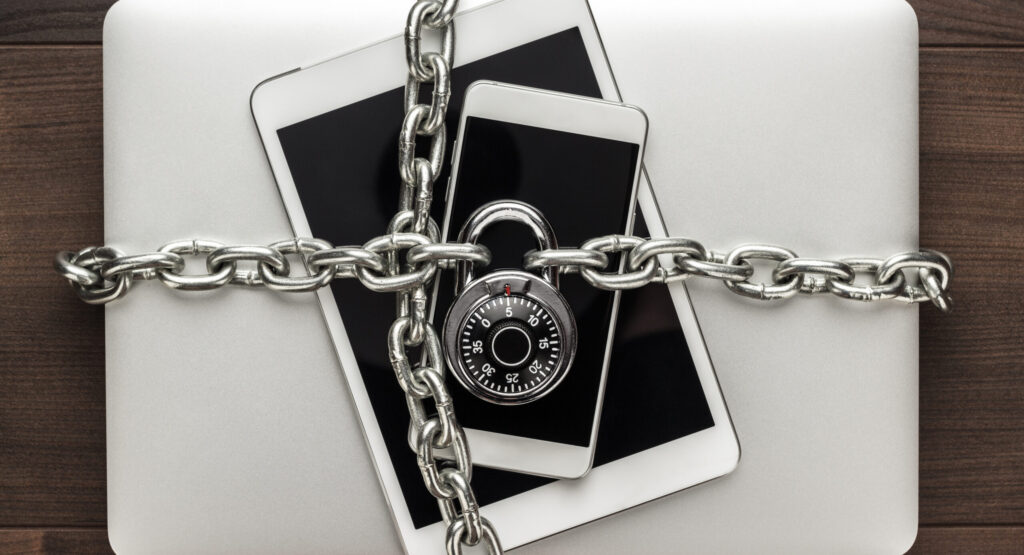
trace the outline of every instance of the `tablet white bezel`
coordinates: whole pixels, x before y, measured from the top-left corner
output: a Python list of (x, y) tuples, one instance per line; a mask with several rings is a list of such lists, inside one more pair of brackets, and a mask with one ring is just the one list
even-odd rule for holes
[[(559, 481), (483, 507), (483, 514), (496, 525), (505, 548), (513, 548), (729, 473), (738, 463), (739, 446), (684, 285), (676, 284), (669, 286), (715, 425), (715, 426), (594, 469), (584, 479)], [(267, 80), (254, 89), (250, 105), (293, 230), (297, 236), (312, 236), (277, 135), (277, 130), (403, 85), (407, 76), (403, 37), (396, 36), (344, 55)], [(590, 10), (584, 0), (501, 0), (459, 14), (455, 65), (462, 65), (574, 27), (579, 28), (603, 97), (608, 100), (620, 100)], [(415, 529), (389, 457), (331, 291), (328, 287), (316, 293), (360, 418), (360, 422), (403, 545), (410, 554), (439, 552), (444, 536), (443, 522)], [(654, 237), (666, 236), (646, 173), (639, 187), (638, 202)]]
[[(637, 144), (639, 148), (636, 166), (630, 186), (628, 206), (634, 206), (648, 128), (647, 116), (639, 108), (622, 104), (485, 80), (472, 83), (467, 90), (462, 112), (459, 117), (458, 138), (454, 148), (451, 177), (445, 196), (446, 207), (441, 237), (453, 241), (451, 213), (462, 153), (462, 140), (469, 117), (512, 123)], [(584, 447), (465, 427), (474, 463), (484, 466), (560, 478), (580, 478), (591, 470), (594, 454), (620, 295), (617, 291), (614, 295), (601, 372), (588, 444)], [(629, 234), (634, 223), (634, 212), (630, 209), (623, 228), (614, 232)]]

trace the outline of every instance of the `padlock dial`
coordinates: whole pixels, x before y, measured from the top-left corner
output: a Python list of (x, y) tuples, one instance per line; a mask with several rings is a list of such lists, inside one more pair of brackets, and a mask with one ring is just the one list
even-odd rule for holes
[(454, 376), (464, 387), (478, 397), (496, 404), (514, 405), (532, 402), (552, 391), (565, 377), (572, 364), (576, 349), (575, 324), (571, 311), (565, 300), (551, 284), (535, 275), (516, 270), (500, 270), (472, 282), (455, 301), (445, 322), (445, 354)]
[(470, 377), (478, 387), (502, 397), (528, 395), (534, 390), (541, 388), (554, 377), (562, 351), (561, 333), (548, 308), (537, 300), (522, 295), (502, 293), (482, 303), (464, 320), (460, 342), (460, 356)]

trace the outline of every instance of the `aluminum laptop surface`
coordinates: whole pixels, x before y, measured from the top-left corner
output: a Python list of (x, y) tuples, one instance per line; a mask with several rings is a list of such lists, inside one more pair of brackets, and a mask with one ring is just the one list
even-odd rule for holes
[[(691, 236), (718, 250), (753, 241), (784, 245), (807, 257), (883, 255), (917, 248), (917, 26), (912, 10), (902, 0), (761, 2), (732, 0), (681, 2), (592, 0), (593, 9), (623, 98), (644, 108), (652, 121), (646, 161), (670, 234)], [(400, 547), (315, 298), (228, 289), (204, 294), (180, 293), (147, 283), (106, 309), (109, 527), (112, 546), (120, 552), (395, 552)], [(917, 309), (895, 304), (858, 304), (832, 299), (799, 298), (772, 306), (736, 297), (719, 285), (692, 280), (690, 291), (744, 450), (739, 468), (728, 476), (525, 547), (523, 552), (677, 552), (895, 552), (909, 549), (917, 531)], [(397, 0), (375, 2), (122, 0), (109, 15), (104, 34), (105, 228), (107, 243), (129, 252), (149, 251), (171, 240), (195, 237), (237, 244), (264, 244), (289, 236), (288, 223), (249, 112), (248, 97), (255, 85), (267, 77), (401, 32), (409, 3)]]

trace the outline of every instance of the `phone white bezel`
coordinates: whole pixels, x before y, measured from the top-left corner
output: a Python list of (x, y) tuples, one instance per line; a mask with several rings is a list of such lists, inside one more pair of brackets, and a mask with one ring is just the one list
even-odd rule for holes
[[(462, 141), (469, 116), (637, 144), (639, 148), (636, 168), (632, 177), (628, 206), (634, 206), (648, 128), (647, 116), (640, 108), (614, 102), (489, 81), (477, 81), (470, 85), (466, 93), (453, 155), (451, 176), (445, 196), (446, 207), (441, 236), (451, 241), (457, 230), (452, 229), (451, 215), (462, 153)], [(617, 291), (614, 296), (593, 418), (588, 446), (578, 446), (466, 427), (466, 433), (475, 464), (483, 466), (558, 478), (580, 478), (590, 471), (593, 460), (620, 296)], [(613, 232), (628, 234), (633, 230), (634, 212), (629, 210), (624, 228)]]
[[(715, 426), (594, 469), (583, 479), (558, 481), (482, 507), (484, 515), (495, 525), (507, 550), (727, 474), (737, 466), (739, 446), (684, 285), (680, 283), (669, 286), (688, 343)], [(251, 95), (251, 109), (295, 236), (312, 236), (276, 130), (404, 85), (407, 75), (403, 37), (397, 35), (367, 47), (271, 78), (256, 86)], [(500, 0), (458, 14), (459, 40), (454, 65), (462, 65), (571, 28), (578, 27), (604, 99), (616, 101), (620, 99), (586, 0)], [(440, 522), (418, 529), (414, 526), (331, 291), (328, 287), (316, 293), (344, 373), (373, 462), (405, 550), (413, 554), (439, 552), (444, 535), (444, 524)], [(666, 236), (646, 173), (639, 186), (638, 201), (653, 237)]]

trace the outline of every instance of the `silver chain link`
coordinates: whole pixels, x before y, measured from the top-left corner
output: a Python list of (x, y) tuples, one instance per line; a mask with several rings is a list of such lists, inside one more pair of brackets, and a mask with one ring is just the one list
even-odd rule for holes
[[(494, 525), (482, 517), (471, 484), (472, 462), (464, 431), (457, 421), (444, 376), (445, 366), (440, 339), (427, 317), (428, 288), (439, 269), (452, 269), (460, 260), (486, 267), (492, 255), (482, 244), (440, 243), (438, 229), (430, 214), (434, 184), (441, 173), (446, 145), (446, 118), (451, 88), (450, 76), (455, 48), (454, 16), (459, 0), (418, 0), (409, 11), (405, 33), (406, 56), (409, 72), (404, 95), (405, 115), (399, 137), (399, 174), (402, 180), (398, 209), (385, 234), (358, 246), (336, 247), (320, 239), (294, 238), (263, 246), (227, 246), (211, 240), (172, 241), (151, 253), (127, 255), (111, 247), (89, 247), (77, 252), (59, 252), (53, 265), (86, 303), (102, 305), (126, 296), (134, 281), (157, 279), (169, 288), (187, 291), (214, 290), (228, 285), (288, 292), (311, 292), (327, 286), (336, 279), (357, 279), (371, 291), (396, 293), (396, 317), (388, 332), (388, 355), (410, 413), (409, 444), (415, 454), (427, 491), (436, 498), (446, 526), (445, 551), (451, 555), (461, 554), (464, 546), (483, 545), (490, 553), (503, 553)], [(562, 273), (577, 273), (592, 286), (607, 290), (633, 289), (653, 283), (673, 283), (695, 276), (719, 281), (736, 294), (767, 301), (827, 293), (841, 298), (869, 302), (888, 298), (910, 303), (930, 301), (946, 313), (953, 307), (948, 292), (952, 277), (952, 261), (941, 252), (926, 250), (897, 254), (886, 259), (858, 258), (831, 260), (798, 257), (794, 251), (773, 245), (741, 245), (727, 252), (712, 252), (695, 240), (684, 238), (649, 239), (611, 234), (585, 242), (579, 247), (527, 252), (523, 266), (532, 271), (555, 267)], [(774, 262), (768, 282), (755, 282), (752, 259)], [(422, 52), (422, 39), (427, 29), (441, 34), (441, 52)], [(204, 257), (206, 273), (185, 274), (186, 257)], [(416, 157), (417, 137), (429, 137), (429, 157)], [(430, 104), (419, 103), (420, 86), (428, 81), (433, 85)], [(293, 276), (289, 256), (300, 259), (304, 270)], [(442, 462), (436, 451), (450, 449), (454, 463)], [(625, 257), (624, 269), (612, 263), (615, 255)], [(410, 359), (410, 350), (418, 351), (417, 364)], [(919, 285), (907, 276), (916, 271)], [(859, 273), (867, 276), (855, 284)]]
[[(427, 217), (427, 235), (399, 231), (415, 218), (412, 211), (400, 211), (386, 234), (372, 239), (362, 246), (335, 247), (318, 239), (292, 239), (267, 246), (227, 246), (203, 240), (172, 242), (153, 253), (126, 255), (110, 247), (90, 247), (77, 252), (59, 252), (54, 266), (88, 304), (106, 304), (127, 294), (134, 280), (158, 279), (169, 287), (184, 290), (208, 290), (230, 285), (267, 288), (285, 292), (309, 292), (329, 285), (334, 279), (355, 278), (372, 291), (398, 293), (398, 315), (388, 333), (388, 354), (410, 415), (409, 444), (416, 457), (427, 491), (436, 498), (447, 526), (445, 548), (449, 554), (462, 553), (463, 546), (483, 544), (492, 553), (503, 552), (494, 525), (481, 516), (471, 484), (472, 464), (465, 433), (456, 420), (452, 399), (445, 385), (443, 350), (433, 325), (426, 319), (426, 289), (439, 269), (453, 269), (460, 260), (486, 267), (492, 256), (485, 246), (469, 243), (438, 243), (436, 225)], [(539, 249), (526, 253), (523, 266), (531, 271), (557, 267), (560, 273), (577, 273), (594, 287), (606, 290), (634, 289), (653, 283), (673, 283), (695, 276), (719, 281), (736, 294), (765, 301), (788, 299), (800, 293), (810, 295), (829, 293), (840, 298), (866, 302), (891, 299), (913, 304), (929, 301), (947, 314), (953, 308), (949, 292), (953, 268), (949, 257), (932, 249), (901, 253), (885, 259), (853, 258), (834, 260), (798, 257), (794, 251), (773, 245), (755, 244), (739, 246), (725, 253), (711, 251), (689, 238), (646, 239), (632, 236), (610, 235), (586, 241), (580, 248)], [(207, 274), (184, 275), (185, 256), (205, 255)], [(755, 282), (753, 259), (773, 262), (769, 282)], [(291, 277), (287, 255), (300, 257), (307, 272)], [(456, 465), (441, 468), (435, 450), (450, 449)], [(420, 362), (414, 366), (406, 349), (420, 349)], [(622, 269), (611, 259), (615, 254), (626, 258)], [(916, 272), (919, 285), (912, 285), (907, 275)], [(255, 265), (254, 269), (238, 269), (241, 262)], [(414, 336), (417, 319), (422, 327), (420, 337)], [(399, 264), (400, 252), (405, 251), (405, 264)], [(860, 284), (855, 282), (859, 273), (866, 275)]]
[[(445, 364), (440, 341), (427, 315), (429, 300), (427, 289), (442, 261), (470, 260), (478, 264), (488, 264), (491, 253), (474, 245), (438, 245), (439, 231), (430, 216), (434, 185), (442, 170), (447, 139), (446, 119), (451, 89), (450, 73), (454, 62), (455, 36), (454, 16), (459, 0), (419, 0), (411, 7), (407, 21), (405, 38), (408, 73), (404, 97), (405, 115), (399, 137), (399, 174), (402, 180), (398, 212), (389, 226), (387, 239), (382, 238), (363, 245), (368, 251), (384, 253), (387, 277), (381, 279), (365, 267), (357, 267), (357, 277), (372, 290), (397, 291), (396, 316), (388, 335), (389, 358), (400, 386), (405, 393), (410, 416), (409, 439), (428, 492), (436, 498), (446, 527), (445, 549), (451, 555), (461, 553), (463, 545), (476, 546), (482, 542), (490, 553), (503, 553), (493, 524), (482, 517), (471, 486), (472, 462), (464, 431), (457, 421), (444, 376)], [(421, 41), (428, 28), (441, 34), (441, 52), (423, 52)], [(454, 456), (455, 466), (438, 467), (439, 458), (434, 451), (448, 448)], [(417, 136), (429, 138), (429, 157), (424, 159), (416, 156)], [(421, 84), (433, 83), (430, 104), (419, 104)], [(413, 366), (407, 351), (419, 348), (419, 365)], [(388, 283), (388, 288), (374, 289), (374, 281)], [(405, 264), (400, 264), (399, 253), (406, 249)]]
[[(452, 270), (458, 261), (469, 261), (478, 266), (488, 266), (492, 253), (483, 245), (464, 243), (439, 243), (422, 234), (394, 233), (372, 239), (362, 246), (335, 247), (318, 239), (291, 239), (266, 246), (225, 246), (212, 241), (197, 240), (168, 243), (156, 252), (127, 256), (112, 247), (90, 247), (78, 252), (60, 252), (54, 266), (88, 304), (105, 304), (124, 296), (135, 280), (158, 279), (170, 288), (193, 291), (210, 290), (229, 285), (289, 292), (307, 292), (328, 286), (334, 279), (355, 278), (372, 291), (410, 293), (427, 286), (439, 270)], [(596, 288), (607, 290), (635, 289), (653, 283), (672, 283), (695, 277), (720, 281), (736, 294), (766, 301), (787, 299), (800, 293), (810, 295), (830, 294), (845, 299), (867, 302), (891, 299), (911, 304), (929, 301), (947, 313), (953, 305), (949, 293), (953, 269), (950, 258), (939, 252), (927, 249), (893, 255), (886, 259), (868, 258), (845, 258), (837, 260), (798, 257), (792, 250), (772, 245), (741, 245), (727, 252), (710, 251), (690, 238), (646, 239), (632, 236), (612, 235), (590, 240), (581, 247), (531, 251), (525, 255), (524, 265), (529, 271), (558, 266), (562, 274), (578, 274)], [(207, 274), (184, 275), (185, 256), (205, 256)], [(768, 282), (753, 282), (755, 259), (771, 262)], [(389, 273), (387, 259), (405, 250), (405, 272)], [(293, 277), (286, 273), (292, 266), (286, 256), (299, 255), (307, 272)], [(619, 272), (610, 255), (627, 256), (625, 267)], [(251, 263), (252, 269), (238, 269), (242, 263)], [(912, 285), (909, 276), (916, 274), (918, 285)]]
[[(388, 356), (405, 396), (410, 416), (409, 445), (415, 453), (426, 488), (437, 500), (447, 526), (445, 546), (448, 553), (461, 553), (463, 546), (483, 544), (492, 553), (503, 552), (493, 525), (481, 515), (470, 483), (472, 463), (464, 431), (458, 423), (445, 383), (443, 350), (433, 325), (425, 317), (428, 298), (424, 293), (439, 269), (453, 269), (460, 260), (486, 267), (492, 253), (482, 245), (466, 243), (438, 243), (436, 226), (427, 218), (428, 235), (398, 231), (413, 221), (413, 211), (402, 211), (392, 223), (391, 232), (358, 246), (335, 247), (319, 239), (291, 239), (266, 246), (225, 246), (215, 242), (199, 240), (172, 242), (151, 253), (126, 255), (111, 247), (90, 247), (77, 252), (60, 252), (54, 266), (87, 304), (105, 304), (125, 296), (135, 280), (158, 279), (170, 288), (192, 291), (209, 290), (229, 285), (289, 292), (310, 292), (329, 285), (334, 279), (355, 278), (372, 291), (398, 293), (398, 315), (388, 333)], [(869, 302), (888, 298), (913, 304), (930, 301), (946, 313), (953, 307), (948, 292), (952, 277), (952, 263), (946, 255), (930, 250), (900, 253), (886, 259), (858, 258), (831, 260), (798, 257), (794, 251), (773, 245), (741, 245), (726, 253), (713, 252), (690, 238), (645, 239), (631, 236), (611, 235), (587, 241), (582, 247), (532, 251), (525, 255), (524, 266), (532, 271), (557, 266), (562, 274), (577, 273), (592, 286), (607, 290), (635, 289), (653, 283), (673, 283), (693, 276), (720, 281), (736, 294), (767, 301), (827, 293), (841, 298)], [(206, 274), (185, 275), (185, 256), (205, 256)], [(755, 282), (753, 260), (768, 260), (774, 263), (768, 282)], [(456, 466), (441, 468), (435, 451), (450, 448)], [(292, 277), (288, 255), (300, 258), (306, 271)], [(420, 349), (419, 364), (411, 363), (408, 348)], [(627, 258), (621, 271), (612, 261), (614, 254)], [(917, 272), (919, 285), (912, 285), (907, 273)], [(422, 336), (414, 335), (418, 320)], [(866, 274), (861, 283), (856, 283), (858, 274)]]
[[(800, 257), (792, 250), (773, 245), (759, 244), (740, 245), (725, 253), (710, 251), (699, 242), (686, 238), (645, 239), (631, 236), (611, 235), (587, 241), (580, 249), (560, 249), (530, 252), (526, 255), (525, 268), (533, 270), (558, 265), (563, 273), (578, 273), (594, 287), (607, 290), (633, 289), (653, 283), (672, 283), (696, 276), (720, 281), (731, 291), (743, 296), (766, 301), (788, 299), (800, 293), (808, 295), (831, 294), (844, 299), (867, 302), (891, 299), (913, 304), (929, 301), (947, 314), (952, 308), (952, 300), (948, 293), (953, 271), (952, 261), (941, 252), (925, 249), (893, 255), (886, 259), (852, 258), (833, 260)], [(774, 263), (768, 282), (755, 282), (753, 260), (765, 260)], [(605, 271), (609, 266), (608, 255), (617, 253), (627, 258), (623, 271)], [(920, 285), (912, 285), (905, 272), (916, 272)], [(855, 283), (858, 274), (867, 274), (861, 283)]]

